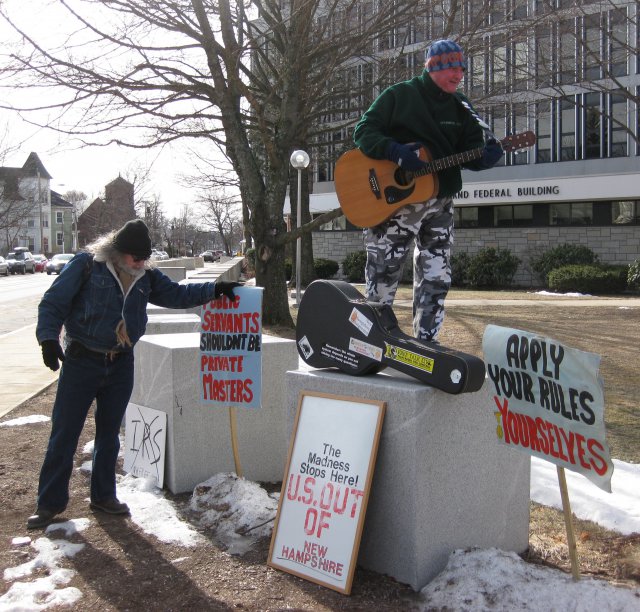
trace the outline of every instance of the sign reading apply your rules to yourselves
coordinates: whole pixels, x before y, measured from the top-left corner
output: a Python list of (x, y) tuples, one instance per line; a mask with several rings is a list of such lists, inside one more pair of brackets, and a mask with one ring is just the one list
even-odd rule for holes
[(300, 395), (297, 414), (268, 559), (269, 565), (345, 594), (350, 594), (385, 409), (385, 402), (302, 391)]
[(524, 331), (488, 325), (483, 338), (483, 351), (490, 385), (493, 392), (497, 437), (503, 443), (583, 475), (603, 490), (610, 492), (613, 467), (605, 437), (603, 384), (599, 374), (600, 356), (568, 347), (560, 342)]

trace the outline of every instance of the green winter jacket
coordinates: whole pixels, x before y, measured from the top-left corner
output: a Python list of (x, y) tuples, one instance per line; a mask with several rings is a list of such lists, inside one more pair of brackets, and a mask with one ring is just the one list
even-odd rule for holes
[[(462, 104), (461, 100), (469, 101), (461, 94), (449, 94), (440, 89), (425, 70), (420, 76), (395, 84), (384, 90), (362, 117), (354, 131), (354, 143), (368, 156), (375, 159), (386, 159), (387, 148), (392, 140), (401, 143), (419, 142), (425, 145), (435, 159), (483, 146), (483, 132), (477, 121)], [(452, 196), (461, 189), (462, 183), (460, 167), (453, 167), (438, 172), (439, 191), (438, 197)], [(467, 163), (463, 167), (473, 170), (483, 169), (478, 159)]]

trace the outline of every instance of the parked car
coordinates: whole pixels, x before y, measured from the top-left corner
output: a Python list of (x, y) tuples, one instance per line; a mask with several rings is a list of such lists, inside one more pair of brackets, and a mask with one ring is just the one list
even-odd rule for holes
[(200, 254), (200, 255), (206, 263), (207, 262), (212, 262), (219, 261), (220, 257), (220, 252), (218, 251), (207, 250)]
[(169, 259), (169, 256), (165, 251), (154, 249), (153, 248), (152, 253), (150, 258), (154, 261), (159, 261)]
[(35, 262), (35, 271), (38, 272), (44, 273), (48, 260), (45, 255), (39, 254), (35, 254), (33, 255)]
[(46, 267), (46, 272), (49, 276), (52, 273), (59, 274), (67, 263), (74, 257), (74, 254), (56, 254), (47, 262)]
[(8, 253), (7, 259), (9, 266), (9, 270), (11, 274), (25, 274), (27, 271), (31, 273), (35, 273), (35, 261), (30, 251), (23, 247), (16, 247), (12, 252)]
[(9, 274), (9, 266), (7, 261), (4, 257), (0, 256), (0, 274), (3, 275), (8, 276)]

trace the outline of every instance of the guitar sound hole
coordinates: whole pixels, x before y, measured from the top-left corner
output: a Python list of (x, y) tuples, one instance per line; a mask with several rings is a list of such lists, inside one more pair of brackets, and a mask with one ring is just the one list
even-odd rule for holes
[(412, 182), (413, 178), (411, 174), (398, 167), (394, 174), (394, 178), (396, 183), (401, 186), (407, 186)]

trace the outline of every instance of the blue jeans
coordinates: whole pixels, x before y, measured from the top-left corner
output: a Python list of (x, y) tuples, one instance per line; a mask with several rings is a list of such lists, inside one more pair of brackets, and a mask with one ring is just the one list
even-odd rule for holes
[(120, 446), (119, 431), (133, 389), (134, 363), (133, 353), (123, 353), (112, 361), (107, 357), (96, 354), (90, 357), (72, 355), (69, 348), (62, 366), (52, 413), (52, 427), (49, 442), (40, 474), (38, 494), (38, 507), (60, 512), (66, 508), (69, 498), (69, 482), (73, 468), (73, 459), (90, 406), (96, 399), (95, 422), (95, 438), (91, 479), (91, 499), (96, 502), (116, 497), (115, 470)]

